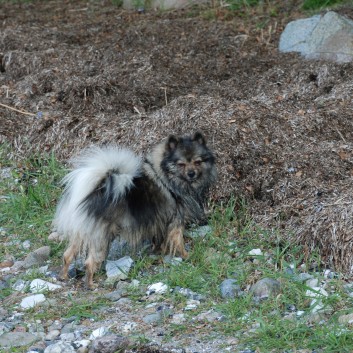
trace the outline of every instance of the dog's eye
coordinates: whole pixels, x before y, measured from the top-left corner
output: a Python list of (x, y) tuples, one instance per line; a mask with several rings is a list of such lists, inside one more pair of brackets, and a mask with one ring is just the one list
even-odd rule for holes
[(194, 162), (195, 167), (196, 166), (200, 166), (202, 162), (201, 160), (197, 160), (195, 161)]
[(186, 164), (182, 162), (178, 162), (177, 164), (180, 168), (184, 168), (186, 165)]

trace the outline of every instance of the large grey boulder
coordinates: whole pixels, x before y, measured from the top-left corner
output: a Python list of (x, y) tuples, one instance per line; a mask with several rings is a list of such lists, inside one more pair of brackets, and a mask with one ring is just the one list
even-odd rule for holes
[(317, 59), (330, 60), (342, 63), (353, 61), (353, 21), (334, 12), (331, 11), (322, 16), (318, 15), (310, 18), (293, 21), (288, 24), (280, 37), (279, 48), (280, 52), (298, 52), (308, 59)]

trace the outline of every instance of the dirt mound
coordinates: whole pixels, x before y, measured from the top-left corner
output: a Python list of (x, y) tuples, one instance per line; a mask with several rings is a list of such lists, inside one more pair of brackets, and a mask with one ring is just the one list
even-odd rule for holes
[[(353, 138), (353, 64), (340, 65), (327, 62), (308, 62), (293, 54), (282, 54), (277, 51), (279, 35), (288, 20), (289, 4), (278, 5), (278, 15), (270, 18), (266, 11), (248, 16), (227, 18), (227, 11), (199, 12), (196, 17), (193, 10), (142, 14), (127, 12), (104, 3), (92, 2), (61, 3), (49, 1), (26, 4), (0, 4), (0, 101), (0, 141), (11, 142), (18, 157), (33, 151), (54, 151), (58, 157), (64, 160), (84, 146), (93, 143), (119, 142), (141, 153), (170, 133), (190, 133), (200, 129), (205, 133), (218, 158), (220, 180), (212, 195), (214, 199), (226, 198), (232, 194), (247, 199), (256, 222), (271, 229), (277, 229), (306, 245), (307, 252), (317, 245), (329, 265), (351, 274), (353, 262), (352, 214)], [(353, 17), (351, 7), (341, 9), (340, 13)], [(9, 108), (31, 113), (26, 115)]]

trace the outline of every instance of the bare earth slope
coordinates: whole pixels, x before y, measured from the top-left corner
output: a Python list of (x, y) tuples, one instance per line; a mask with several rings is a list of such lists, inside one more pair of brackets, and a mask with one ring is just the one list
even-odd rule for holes
[[(11, 143), (17, 156), (21, 157), (33, 151), (54, 151), (63, 161), (87, 144), (112, 142), (131, 146), (136, 152), (142, 152), (170, 133), (190, 133), (200, 129), (205, 133), (218, 158), (220, 180), (212, 195), (215, 200), (233, 195), (246, 199), (255, 221), (263, 226), (279, 229), (307, 246), (307, 251), (318, 245), (326, 261), (337, 269), (351, 274), (353, 247), (352, 201), (353, 187), (353, 65), (304, 60), (295, 54), (282, 54), (277, 51), (279, 35), (288, 21), (298, 16), (289, 5), (277, 5), (277, 16), (269, 17), (265, 12), (228, 17), (225, 10), (203, 11), (197, 16), (190, 10), (166, 13), (150, 12), (142, 14), (127, 12), (103, 2), (79, 2), (45, 1), (21, 4), (0, 3), (0, 103), (34, 115), (29, 116), (0, 105), (0, 141)], [(352, 19), (353, 8), (344, 8), (339, 11)]]

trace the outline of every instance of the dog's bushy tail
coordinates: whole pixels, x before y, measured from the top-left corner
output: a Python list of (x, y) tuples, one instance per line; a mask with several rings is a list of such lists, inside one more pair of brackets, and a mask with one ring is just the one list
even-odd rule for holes
[(140, 175), (141, 161), (140, 157), (136, 156), (132, 151), (115, 146), (106, 146), (104, 147), (92, 147), (85, 150), (77, 157), (73, 161), (73, 170), (63, 178), (63, 183), (65, 187), (63, 195), (58, 205), (54, 219), (53, 224), (57, 231), (63, 239), (74, 237), (90, 237), (95, 230), (95, 228), (100, 226), (98, 221), (90, 215), (84, 205), (93, 193), (104, 185), (106, 194), (103, 199), (107, 200), (109, 198), (110, 202), (118, 202), (133, 185), (133, 179)]

